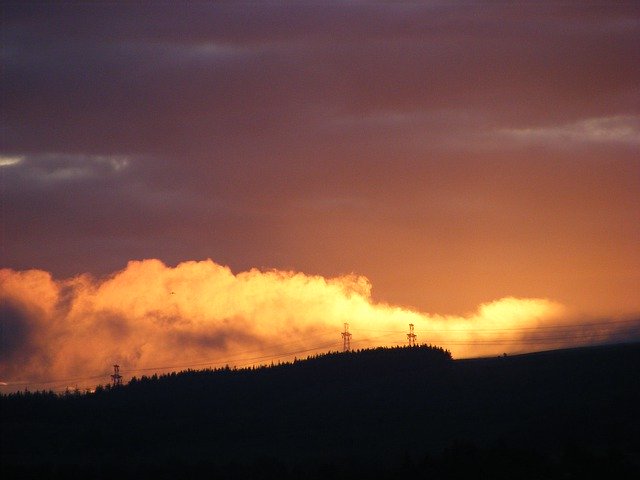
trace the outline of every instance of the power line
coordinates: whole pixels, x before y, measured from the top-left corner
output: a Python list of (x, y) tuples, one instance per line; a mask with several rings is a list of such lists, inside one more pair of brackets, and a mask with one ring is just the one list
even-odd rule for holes
[(91, 380), (92, 379), (103, 378), (109, 375), (107, 372), (103, 374), (86, 377), (80, 377), (65, 379), (58, 379), (46, 381), (28, 381), (8, 382), (8, 386), (18, 386), (41, 385), (46, 385), (56, 383), (64, 383), (62, 382), (71, 383), (81, 381)]
[[(640, 327), (640, 319), (636, 319), (634, 320), (629, 320), (606, 322), (599, 322), (579, 324), (559, 325), (553, 325), (530, 327), (504, 328), (488, 328), (478, 329), (474, 328), (456, 329), (445, 329), (441, 328), (431, 329), (419, 329), (418, 332), (437, 332), (441, 333), (456, 332), (466, 332), (470, 331), (477, 332), (485, 331), (489, 332), (500, 331), (525, 331), (545, 329), (571, 329), (587, 327), (598, 327), (625, 324), (632, 324), (637, 323)], [(352, 328), (352, 330), (357, 331), (383, 332), (396, 333), (406, 333), (401, 330), (384, 330), (374, 329)]]
[[(624, 320), (609, 322), (597, 322), (568, 325), (552, 325), (536, 327), (505, 328), (499, 329), (425, 329), (420, 332), (437, 332), (445, 335), (452, 332), (508, 332), (549, 330), (556, 336), (537, 336), (524, 338), (445, 340), (434, 338), (442, 346), (522, 345), (543, 345), (586, 341), (595, 342), (613, 339), (625, 332), (605, 332), (575, 331), (572, 336), (570, 331), (587, 327), (598, 327), (615, 325), (636, 324), (640, 325), (639, 320)], [(264, 349), (256, 349), (239, 352), (226, 359), (214, 359), (177, 365), (173, 365), (128, 369), (121, 372), (129, 374), (135, 372), (171, 370), (208, 365), (222, 365), (237, 362), (236, 367), (241, 367), (257, 363), (261, 360), (274, 360), (280, 358), (314, 351), (336, 346), (335, 341), (314, 347), (246, 358), (245, 354), (264, 351)], [(107, 373), (97, 375), (40, 381), (29, 381), (9, 382), (5, 387), (25, 387), (35, 385), (42, 386), (54, 384), (67, 385), (74, 382), (85, 382), (108, 376)], [(406, 333), (398, 330), (354, 329), (358, 331), (384, 332), (384, 335), (354, 340), (356, 344), (369, 343), (392, 335)], [(283, 346), (299, 343), (299, 341), (291, 341), (265, 347), (269, 349), (279, 348)], [(309, 338), (319, 338), (334, 334), (329, 331)]]
[[(125, 370), (121, 370), (122, 373), (127, 373), (143, 371), (150, 371), (171, 370), (181, 368), (188, 368), (196, 366), (209, 365), (225, 365), (237, 361), (244, 362), (241, 364), (235, 364), (236, 368), (255, 364), (260, 360), (273, 360), (293, 355), (326, 349), (336, 345), (335, 341), (314, 347), (247, 358), (235, 358), (239, 355), (260, 350), (255, 350), (239, 353), (234, 357), (212, 361), (157, 367), (148, 367)], [(69, 383), (86, 381), (105, 377), (110, 374), (106, 373), (104, 374), (85, 377), (79, 377), (64, 379), (59, 379), (40, 382), (36, 381), (26, 382), (11, 382), (8, 386), (17, 386), (46, 385), (54, 383), (65, 385)], [(389, 334), (379, 336), (361, 339), (355, 343), (369, 342), (389, 336)], [(327, 334), (323, 334), (315, 337), (323, 336), (327, 336)], [(297, 343), (299, 342), (288, 342), (285, 344)], [(269, 347), (274, 349), (274, 346)]]
[(577, 343), (604, 341), (612, 338), (608, 335), (596, 337), (569, 338), (563, 337), (555, 337), (540, 339), (520, 339), (486, 340), (451, 341), (438, 342), (445, 346), (456, 345), (460, 346), (469, 345), (467, 346), (496, 345), (516, 345), (520, 344), (529, 345), (539, 345), (563, 343)]
[[(138, 372), (143, 371), (163, 370), (179, 368), (188, 368), (198, 366), (223, 364), (227, 364), (236, 361), (244, 361), (253, 359), (268, 358), (273, 355), (269, 355), (258, 357), (248, 358), (243, 358), (244, 355), (251, 353), (261, 352), (267, 349), (273, 349), (292, 344), (300, 343), (300, 340), (299, 340), (272, 345), (265, 348), (239, 352), (230, 357), (222, 360), (218, 359), (211, 359), (204, 361), (192, 362), (187, 364), (156, 367), (135, 368), (131, 369), (123, 370), (124, 373)], [(334, 334), (330, 332), (325, 332), (325, 333), (309, 337), (311, 339), (325, 337)], [(327, 346), (335, 345), (332, 343)]]
[[(273, 355), (269, 355), (261, 357), (257, 357), (253, 359), (246, 359), (251, 360), (264, 359), (273, 360), (284, 357), (288, 357), (288, 356), (320, 350), (331, 347), (331, 346), (335, 346), (335, 342), (332, 343), (316, 347), (290, 352), (286, 352), (281, 354)], [(241, 368), (245, 366), (254, 365), (256, 362), (243, 363), (245, 364), (236, 365), (236, 367)]]

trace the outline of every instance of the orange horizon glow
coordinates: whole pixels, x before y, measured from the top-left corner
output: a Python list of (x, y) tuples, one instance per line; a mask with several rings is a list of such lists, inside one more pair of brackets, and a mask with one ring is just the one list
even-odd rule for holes
[(433, 344), (450, 350), (455, 358), (497, 355), (598, 343), (612, 339), (626, 321), (612, 317), (605, 321), (575, 313), (552, 299), (506, 297), (481, 304), (467, 315), (432, 314), (373, 301), (371, 282), (363, 276), (351, 275), (330, 278), (289, 271), (253, 269), (235, 274), (228, 268), (210, 260), (184, 262), (170, 268), (156, 259), (129, 262), (125, 269), (99, 280), (85, 274), (63, 280), (55, 280), (50, 273), (40, 270), (0, 270), (0, 296), (5, 314), (5, 329), (12, 334), (10, 348), (0, 360), (0, 380), (3, 390), (29, 385), (40, 385), (47, 388), (57, 379), (76, 379), (76, 383), (88, 386), (105, 383), (112, 364), (119, 363), (126, 377), (191, 368), (230, 366), (243, 367), (293, 359), (341, 349), (340, 333), (343, 323), (350, 323), (353, 349), (405, 345), (408, 324), (414, 324), (418, 343)]

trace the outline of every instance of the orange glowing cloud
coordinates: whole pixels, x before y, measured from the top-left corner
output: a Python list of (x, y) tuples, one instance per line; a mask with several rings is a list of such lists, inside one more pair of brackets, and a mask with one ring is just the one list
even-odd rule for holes
[(10, 385), (50, 385), (57, 379), (69, 379), (86, 384), (105, 383), (112, 363), (119, 363), (126, 376), (161, 371), (228, 365), (245, 366), (295, 358), (342, 348), (340, 333), (344, 322), (350, 324), (353, 348), (405, 344), (408, 324), (414, 324), (419, 343), (431, 343), (450, 349), (455, 357), (486, 355), (576, 344), (605, 339), (616, 326), (600, 324), (595, 336), (584, 337), (564, 307), (550, 300), (506, 298), (480, 305), (476, 311), (465, 316), (434, 315), (374, 302), (371, 295), (372, 286), (365, 277), (352, 275), (330, 278), (293, 272), (252, 270), (235, 274), (229, 269), (210, 260), (185, 262), (170, 268), (158, 260), (130, 261), (125, 269), (101, 280), (84, 275), (57, 281), (47, 272), (36, 270), (24, 271), (0, 270), (0, 295), (2, 302), (2, 347), (0, 357), (0, 379)]

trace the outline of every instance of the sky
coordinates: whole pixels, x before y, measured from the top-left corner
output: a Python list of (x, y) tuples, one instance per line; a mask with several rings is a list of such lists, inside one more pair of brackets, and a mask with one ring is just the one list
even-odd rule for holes
[[(2, 3), (2, 74), (0, 78), (0, 143), (2, 351), (0, 355), (0, 383), (98, 375), (115, 360), (132, 369), (274, 355), (308, 351), (336, 339), (345, 321), (351, 324), (355, 338), (376, 337), (361, 346), (403, 342), (409, 322), (415, 322), (419, 341), (438, 340), (460, 357), (557, 346), (547, 338), (536, 343), (529, 334), (539, 327), (550, 329), (560, 345), (639, 337), (636, 319), (640, 318), (640, 11), (639, 3), (541, 2), (508, 5), (501, 2), (247, 2), (102, 4), (26, 1)], [(94, 335), (98, 360), (90, 363), (81, 347)], [(510, 344), (490, 343), (507, 332)]]

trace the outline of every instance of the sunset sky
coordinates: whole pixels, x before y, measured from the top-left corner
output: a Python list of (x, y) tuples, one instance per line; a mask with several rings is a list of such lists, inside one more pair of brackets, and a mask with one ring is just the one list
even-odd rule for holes
[[(379, 311), (401, 312), (400, 331), (418, 314), (433, 321), (487, 317), (480, 305), (537, 305), (547, 322), (623, 322), (640, 315), (640, 3), (631, 1), (597, 6), (588, 2), (535, 2), (514, 6), (493, 2), (435, 2), (413, 3), (352, 2), (121, 4), (3, 2), (2, 39), (0, 179), (2, 204), (1, 256), (4, 327), (0, 380), (45, 378), (56, 363), (44, 353), (53, 336), (33, 341), (40, 330), (54, 328), (42, 318), (63, 319), (55, 338), (84, 338), (71, 322), (110, 311), (110, 330), (124, 322), (137, 327), (165, 302), (159, 293), (140, 312), (106, 287), (140, 285), (142, 298), (149, 278), (180, 275), (195, 292), (198, 278), (212, 287), (201, 295), (222, 295), (274, 309), (324, 308), (303, 327), (306, 336), (331, 315), (322, 300), (294, 303), (309, 293), (271, 297), (270, 281), (299, 279), (324, 291), (340, 282), (339, 298), (363, 298), (371, 322), (389, 328), (390, 316), (376, 323)], [(240, 318), (245, 330), (264, 347), (265, 336), (254, 332), (257, 323), (268, 330), (274, 315), (224, 305), (224, 319)], [(263, 278), (266, 295), (226, 289), (233, 282), (244, 285), (243, 273)], [(195, 327), (188, 332), (230, 355), (232, 344)], [(207, 307), (193, 312), (171, 305), (171, 319), (204, 318)], [(137, 366), (179, 362), (180, 358), (151, 357)], [(294, 314), (272, 332), (293, 331)], [(359, 320), (338, 314), (334, 329)], [(212, 278), (235, 278), (216, 291)], [(18, 371), (27, 359), (34, 375)], [(202, 350), (188, 358), (211, 358)], [(112, 342), (96, 340), (96, 351)]]

